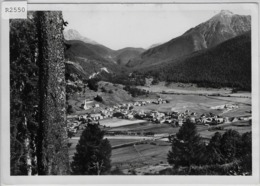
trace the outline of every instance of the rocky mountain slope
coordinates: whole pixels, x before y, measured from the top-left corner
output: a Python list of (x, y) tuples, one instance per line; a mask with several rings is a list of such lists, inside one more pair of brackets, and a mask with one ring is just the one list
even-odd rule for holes
[(150, 66), (152, 64), (158, 64), (163, 63), (166, 61), (176, 59), (183, 56), (191, 54), (193, 52), (213, 47), (227, 40), (244, 33), (251, 29), (251, 16), (237, 15), (232, 13), (232, 12), (223, 10), (209, 20), (189, 30), (182, 35), (156, 47), (150, 49), (146, 51), (136, 58), (130, 61), (126, 66), (133, 67), (138, 67), (138, 68)]

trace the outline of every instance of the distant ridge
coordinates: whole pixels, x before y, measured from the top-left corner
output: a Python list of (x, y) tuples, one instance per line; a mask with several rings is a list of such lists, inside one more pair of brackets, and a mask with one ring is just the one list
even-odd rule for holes
[(130, 60), (136, 57), (141, 54), (141, 53), (145, 51), (146, 50), (142, 48), (138, 48), (126, 47), (128, 48), (124, 48), (116, 51), (116, 60), (118, 64), (122, 65), (126, 65), (129, 61)]
[(182, 56), (188, 55), (195, 51), (213, 47), (227, 40), (251, 30), (251, 17), (247, 16), (234, 14), (227, 10), (223, 10), (217, 14), (207, 21), (202, 23), (195, 27), (188, 30), (184, 34), (169, 41), (163, 44), (150, 49), (144, 52), (136, 58), (131, 60), (126, 66), (140, 68), (149, 66), (153, 64), (160, 64), (166, 61), (176, 59)]

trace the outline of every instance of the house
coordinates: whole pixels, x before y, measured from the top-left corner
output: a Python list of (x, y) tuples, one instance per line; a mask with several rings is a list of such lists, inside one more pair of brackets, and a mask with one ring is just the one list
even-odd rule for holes
[(156, 116), (161, 118), (166, 116), (165, 115), (164, 113), (157, 112), (157, 115)]
[(166, 119), (165, 122), (166, 123), (170, 124), (171, 123), (174, 121), (171, 119)]
[(218, 123), (216, 124), (224, 123), (224, 118), (215, 118), (215, 121)]
[(239, 121), (238, 118), (235, 117), (231, 119), (231, 122), (235, 122)]
[(178, 121), (177, 121), (179, 126), (181, 127), (183, 124), (183, 119), (178, 119)]
[(141, 103), (137, 102), (136, 103), (135, 101), (134, 106), (141, 106)]
[(240, 117), (239, 119), (244, 121), (248, 121), (253, 118), (251, 117), (247, 116), (249, 117), (246, 116), (244, 117)]
[(84, 102), (83, 109), (86, 110), (90, 109), (92, 107), (89, 105), (88, 104), (92, 103), (92, 101), (86, 100), (84, 100)]
[(90, 122), (89, 123), (89, 124), (94, 125), (99, 125), (99, 122), (97, 121), (92, 121)]
[(225, 123), (230, 123), (229, 117), (225, 117), (224, 120)]
[(146, 104), (145, 100), (144, 102), (143, 100), (141, 103), (142, 106), (145, 106)]
[(97, 114), (90, 114), (90, 116), (93, 120), (97, 121), (95, 120), (100, 120), (102, 118), (103, 120), (103, 118), (100, 113), (95, 113)]
[(127, 135), (138, 135), (136, 134), (138, 133), (129, 131), (128, 130)]
[(211, 124), (213, 120), (212, 118), (203, 118), (202, 121), (202, 123), (207, 124), (205, 123), (210, 124)]
[(163, 117), (163, 119), (159, 119), (159, 123), (161, 124), (165, 122), (166, 121)]
[(128, 119), (133, 119), (134, 117), (134, 115), (132, 114), (127, 114), (126, 117)]
[(185, 114), (189, 115), (190, 114), (190, 110), (186, 110), (185, 113)]
[(196, 118), (194, 116), (190, 116), (192, 117), (189, 117), (189, 121), (192, 123), (196, 123)]

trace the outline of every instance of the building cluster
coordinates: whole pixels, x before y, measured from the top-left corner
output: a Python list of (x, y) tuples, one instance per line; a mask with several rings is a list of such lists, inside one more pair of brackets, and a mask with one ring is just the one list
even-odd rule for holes
[(94, 102), (90, 100), (84, 100), (84, 104), (82, 104), (82, 108), (85, 110), (89, 110), (90, 108), (94, 108), (94, 111), (92, 110), (88, 113), (80, 115), (77, 118), (77, 123), (73, 120), (68, 120), (68, 130), (74, 133), (82, 126), (79, 125), (88, 123), (92, 124), (96, 124), (100, 123), (98, 121), (103, 119), (115, 117), (125, 119), (135, 119), (133, 118), (140, 116), (138, 115), (142, 115), (143, 111), (138, 112), (138, 111), (133, 110), (134, 107), (144, 106), (150, 104), (161, 104), (169, 102), (160, 98), (158, 98), (158, 100), (154, 101), (147, 100), (143, 101), (138, 101), (131, 103), (124, 103), (112, 106), (113, 107), (107, 107), (103, 108), (98, 104), (91, 104)]
[[(182, 126), (185, 122), (189, 121), (193, 123), (205, 125), (215, 125), (225, 123), (235, 122), (241, 120), (247, 121), (251, 119), (251, 117), (224, 117), (211, 113), (198, 115), (196, 112), (190, 112), (190, 109), (183, 112), (172, 111), (168, 112), (152, 111), (147, 111), (145, 112), (141, 110), (140, 111), (134, 110), (134, 107), (144, 106), (148, 104), (163, 104), (169, 102), (160, 98), (155, 101), (138, 101), (131, 103), (125, 103), (103, 108), (96, 104), (92, 107), (97, 108), (88, 113), (78, 116), (77, 120), (70, 121), (68, 122), (69, 126), (69, 131), (75, 132), (83, 126), (87, 124), (99, 124), (99, 120), (110, 118), (114, 117), (122, 119), (137, 119), (146, 120), (153, 123), (157, 124), (161, 124), (165, 123), (174, 126)], [(88, 103), (85, 99), (85, 101), (84, 107)]]

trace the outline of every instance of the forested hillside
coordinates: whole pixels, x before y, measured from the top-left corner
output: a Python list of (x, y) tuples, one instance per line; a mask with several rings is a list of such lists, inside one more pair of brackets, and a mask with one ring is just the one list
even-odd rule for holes
[(91, 44), (82, 42), (83, 41), (69, 40), (71, 41), (66, 41), (66, 46), (65, 55), (66, 61), (70, 62), (66, 64), (66, 72), (70, 74), (71, 73), (80, 74), (78, 75), (84, 76), (88, 78), (94, 73), (99, 72), (101, 68), (106, 67), (110, 73), (118, 72), (120, 70), (117, 64), (110, 58), (109, 57), (112, 52), (112, 50), (105, 47), (104, 46), (96, 45)]
[(209, 87), (230, 87), (237, 88), (243, 90), (251, 90), (251, 32), (247, 32), (246, 34), (241, 35), (222, 43), (217, 46), (210, 49), (202, 50), (176, 60), (169, 61), (163, 65), (156, 65), (149, 68), (145, 69), (145, 75), (151, 75), (160, 80), (164, 80), (172, 82), (196, 83), (200, 86)]

